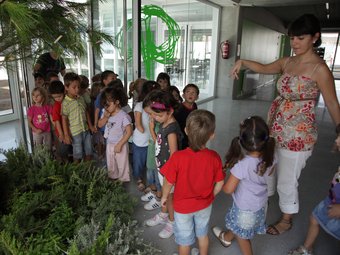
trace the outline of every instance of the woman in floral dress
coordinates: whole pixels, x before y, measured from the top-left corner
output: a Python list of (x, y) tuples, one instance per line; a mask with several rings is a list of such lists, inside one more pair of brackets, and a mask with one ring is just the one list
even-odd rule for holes
[(282, 74), (277, 83), (278, 97), (273, 101), (268, 114), (268, 122), (272, 136), (276, 139), (278, 160), (277, 171), (277, 189), (279, 196), (279, 204), (282, 214), (281, 219), (267, 229), (267, 234), (278, 235), (292, 228), (292, 215), (299, 212), (298, 187), (298, 181), (301, 171), (305, 166), (307, 160), (312, 153), (313, 147), (317, 139), (317, 132), (314, 109), (320, 92), (322, 94), (330, 114), (336, 126), (337, 144), (340, 150), (340, 109), (335, 90), (334, 78), (325, 62), (315, 53), (313, 48), (321, 45), (321, 30), (319, 22), (315, 16), (310, 14), (304, 14), (293, 22), (288, 29), (291, 47), (295, 55), (291, 57), (285, 57), (268, 64), (262, 64), (257, 62), (239, 59), (230, 73), (234, 78), (238, 78), (238, 74), (242, 66), (258, 73), (273, 74), (278, 73)]

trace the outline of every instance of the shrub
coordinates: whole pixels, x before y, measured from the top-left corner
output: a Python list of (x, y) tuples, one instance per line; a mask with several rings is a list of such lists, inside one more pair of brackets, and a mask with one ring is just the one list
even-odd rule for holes
[(143, 244), (136, 222), (131, 220), (132, 215), (135, 204), (135, 200), (129, 196), (120, 183), (109, 181), (105, 169), (100, 169), (88, 162), (83, 162), (79, 164), (67, 164), (63, 165), (51, 159), (49, 154), (41, 148), (30, 154), (22, 147), (19, 148), (3, 152), (6, 157), (6, 161), (0, 165), (1, 191), (0, 254), (33, 254), (116, 254), (157, 254), (159, 251), (147, 244)]

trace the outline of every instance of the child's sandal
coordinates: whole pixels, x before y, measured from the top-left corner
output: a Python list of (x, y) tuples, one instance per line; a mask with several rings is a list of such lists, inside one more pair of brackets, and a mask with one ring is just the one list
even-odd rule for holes
[(142, 180), (138, 180), (137, 183), (137, 189), (140, 191), (144, 191), (145, 190), (145, 186)]
[(302, 244), (301, 246), (289, 252), (288, 255), (313, 255), (311, 251), (307, 250)]

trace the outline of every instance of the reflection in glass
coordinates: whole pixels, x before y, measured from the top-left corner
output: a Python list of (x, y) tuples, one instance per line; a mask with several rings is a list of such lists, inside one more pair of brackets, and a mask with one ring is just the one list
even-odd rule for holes
[(9, 81), (7, 71), (3, 66), (0, 66), (0, 116), (1, 116), (14, 113), (13, 112), (13, 107), (11, 94)]

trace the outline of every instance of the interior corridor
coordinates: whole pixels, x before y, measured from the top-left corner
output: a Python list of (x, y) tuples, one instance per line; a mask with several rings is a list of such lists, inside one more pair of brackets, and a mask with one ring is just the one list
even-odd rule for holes
[[(252, 241), (254, 254), (263, 255), (285, 255), (289, 250), (298, 246), (302, 243), (306, 235), (310, 214), (312, 210), (328, 193), (331, 179), (340, 164), (340, 153), (336, 153), (332, 152), (332, 147), (335, 136), (334, 126), (327, 111), (321, 101), (319, 105), (316, 109), (319, 131), (319, 135), (318, 142), (315, 148), (312, 156), (308, 161), (306, 166), (300, 178), (300, 213), (294, 217), (293, 224), (293, 228), (289, 231), (279, 236), (261, 235), (257, 235)], [(258, 115), (265, 118), (270, 102), (268, 101), (246, 100), (234, 101), (230, 99), (218, 98), (214, 100), (200, 105), (199, 108), (209, 110), (215, 113), (217, 121), (216, 138), (210, 143), (209, 147), (217, 151), (223, 159), (233, 137), (238, 135), (238, 125), (242, 120), (251, 115)], [(137, 191), (135, 183), (131, 183), (128, 190), (135, 196), (138, 201), (138, 205), (135, 212), (135, 216), (144, 232), (143, 238), (161, 250), (163, 254), (169, 255), (178, 251), (173, 237), (164, 240), (158, 237), (158, 233), (162, 228), (162, 226), (149, 227), (143, 225), (144, 220), (148, 219), (154, 216), (158, 211), (147, 211), (143, 208), (144, 202), (140, 201), (141, 192)], [(213, 204), (213, 210), (210, 225), (211, 227), (217, 225), (223, 227), (225, 213), (232, 203), (232, 197), (221, 192), (216, 198)], [(335, 239), (321, 230), (315, 245), (315, 255), (336, 255), (340, 254), (340, 243)], [(241, 254), (236, 240), (228, 249), (223, 247), (210, 230), (209, 234), (210, 240), (210, 254), (215, 255), (237, 255)], [(278, 205), (278, 198), (277, 194), (269, 199), (269, 207), (267, 217), (267, 223), (272, 223), (279, 219), (280, 213)], [(340, 89), (338, 85), (338, 96), (340, 96)]]

